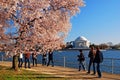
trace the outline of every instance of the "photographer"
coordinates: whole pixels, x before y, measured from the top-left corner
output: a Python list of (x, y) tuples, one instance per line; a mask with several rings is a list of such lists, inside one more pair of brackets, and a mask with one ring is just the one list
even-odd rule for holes
[(82, 67), (85, 72), (85, 65), (84, 67), (85, 62), (85, 58), (81, 49), (80, 51), (79, 49), (80, 55), (78, 55), (79, 67), (79, 72), (81, 69), (81, 65)]

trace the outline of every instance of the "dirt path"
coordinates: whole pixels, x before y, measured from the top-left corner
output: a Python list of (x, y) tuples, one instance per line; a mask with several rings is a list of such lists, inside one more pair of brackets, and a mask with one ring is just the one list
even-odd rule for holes
[[(120, 80), (120, 75), (111, 74), (107, 73), (102, 73), (103, 77), (101, 78), (97, 78), (97, 74), (95, 75), (87, 74), (86, 71), (80, 71), (80, 73), (77, 69), (67, 68), (55, 66), (55, 67), (48, 66), (47, 68), (47, 66), (43, 66), (39, 64), (37, 67), (32, 67), (29, 69), (28, 68), (25, 70), (29, 70), (38, 72), (45, 74), (48, 74), (53, 75), (57, 77), (63, 77), (67, 78), (71, 80)], [(11, 68), (12, 63), (10, 62), (0, 62), (0, 65), (5, 66), (10, 66)], [(21, 69), (26, 69), (24, 68), (23, 68)]]

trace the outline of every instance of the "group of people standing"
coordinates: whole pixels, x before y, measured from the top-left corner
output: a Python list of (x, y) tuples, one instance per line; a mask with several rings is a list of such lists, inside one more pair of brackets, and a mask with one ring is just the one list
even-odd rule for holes
[[(31, 50), (33, 51), (26, 50), (25, 52), (21, 52), (23, 51), (19, 52), (18, 61), (18, 67), (21, 68), (23, 64), (23, 59), (24, 57), (25, 64), (25, 68), (28, 68), (26, 67), (31, 68), (30, 63), (30, 57), (32, 54), (32, 63), (33, 67), (36, 66), (37, 66), (37, 54), (36, 50)], [(45, 65), (49, 66), (50, 62), (52, 63), (52, 68), (54, 66), (53, 57), (53, 52), (54, 51), (50, 50), (46, 53), (42, 54), (42, 65), (44, 66)], [(46, 58), (48, 57), (48, 59)], [(48, 56), (47, 55), (48, 53)]]
[(54, 67), (53, 55), (53, 51), (51, 50), (49, 50), (47, 54), (45, 52), (42, 56), (42, 65), (44, 66), (45, 65), (49, 66), (50, 62), (52, 63), (52, 67)]
[[(102, 76), (100, 68), (100, 63), (104, 62), (103, 61), (103, 56), (102, 52), (101, 52), (99, 47), (97, 46), (96, 48), (92, 46), (89, 52), (88, 56), (90, 59), (89, 61), (88, 72), (86, 73), (90, 74), (91, 69), (90, 71), (91, 65), (93, 65), (93, 75), (97, 74), (96, 73), (96, 69), (97, 69), (97, 73), (99, 78), (103, 77)], [(83, 68), (84, 71), (85, 69), (85, 58), (83, 54), (82, 50), (78, 50), (80, 51), (80, 55), (78, 55), (79, 67), (79, 72), (81, 69), (81, 65)], [(95, 70), (95, 65), (97, 65), (96, 68)]]
[[(21, 51), (20, 53), (19, 51), (18, 62), (18, 67), (21, 68), (23, 64), (23, 59), (24, 57), (25, 64), (25, 68), (28, 68), (26, 67), (31, 68), (30, 63), (30, 57), (32, 53), (32, 58), (33, 66), (36, 65), (37, 67), (37, 54), (36, 50), (31, 51), (31, 52), (28, 50), (24, 51), (26, 52)], [(28, 65), (27, 66), (27, 64), (28, 64)]]
[[(89, 52), (88, 57), (91, 59), (89, 61), (88, 72), (86, 73), (90, 74), (91, 69), (90, 71), (91, 65), (93, 65), (93, 75), (97, 74), (96, 73), (96, 69), (97, 69), (98, 77), (101, 78), (102, 76), (100, 68), (100, 63), (104, 62), (103, 61), (103, 56), (102, 52), (101, 52), (99, 47), (96, 47), (96, 48), (92, 46), (93, 47), (89, 47), (91, 48)], [(27, 64), (28, 64), (28, 68), (32, 68), (30, 66), (30, 56), (32, 53), (32, 58), (33, 66), (35, 66), (36, 65), (37, 67), (37, 54), (36, 50), (33, 50), (31, 54), (29, 50), (26, 50), (25, 53), (21, 52), (19, 54), (19, 60), (18, 58), (19, 63), (18, 66), (21, 67), (22, 67), (23, 61), (23, 57), (24, 55), (25, 63), (25, 68), (27, 68)], [(54, 66), (53, 57), (53, 52), (54, 51), (50, 50), (46, 53), (42, 54), (42, 65), (45, 66), (43, 65), (49, 66), (50, 62), (52, 63), (52, 68)], [(78, 55), (79, 67), (79, 71), (81, 70), (81, 66), (85, 72), (86, 69), (85, 66), (85, 58), (82, 50), (79, 50), (80, 54), (81, 55)], [(95, 65), (97, 65), (96, 67), (95, 69)]]

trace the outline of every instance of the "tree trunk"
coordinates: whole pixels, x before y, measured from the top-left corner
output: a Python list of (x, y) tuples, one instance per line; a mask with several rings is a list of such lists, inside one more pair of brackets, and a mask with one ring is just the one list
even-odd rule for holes
[(12, 64), (12, 68), (17, 71), (18, 69), (18, 57), (19, 56), (15, 55), (14, 54)]

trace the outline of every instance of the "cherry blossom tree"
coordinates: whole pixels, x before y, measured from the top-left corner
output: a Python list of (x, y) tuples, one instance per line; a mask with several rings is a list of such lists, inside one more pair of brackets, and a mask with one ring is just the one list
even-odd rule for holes
[[(46, 50), (53, 49), (51, 50), (57, 49), (61, 49), (61, 45), (65, 44), (64, 43), (64, 40), (66, 37), (71, 27), (70, 20), (70, 18), (76, 14), (78, 12), (80, 12), (80, 7), (83, 6), (84, 6), (84, 4), (83, 0), (0, 0), (0, 50), (6, 51), (10, 51), (12, 53), (12, 56), (15, 55), (17, 55), (17, 51), (21, 50), (37, 48), (41, 49), (41, 51), (45, 52)], [(10, 30), (11, 27), (11, 29), (15, 28), (15, 30)], [(11, 54), (7, 54), (10, 55), (11, 55)]]
[[(70, 20), (70, 18), (78, 12), (80, 11), (79, 7), (84, 6), (84, 4), (83, 0), (0, 0), (0, 41), (6, 42), (4, 41), (7, 41), (10, 45), (10, 43), (15, 46), (9, 48), (13, 51), (17, 48), (18, 49), (26, 49), (24, 48), (30, 49), (36, 47), (34, 46), (39, 46), (43, 51), (45, 50), (52, 49), (52, 50), (56, 49), (60, 49), (62, 44), (64, 44), (64, 40), (68, 33), (71, 27)], [(10, 27), (12, 27), (8, 21), (9, 21), (12, 20), (14, 25), (15, 28), (16, 26), (16, 31), (15, 33), (11, 35), (9, 34), (5, 34), (5, 30), (6, 30)], [(9, 41), (13, 40), (12, 43)], [(6, 45), (8, 45), (7, 43)]]

